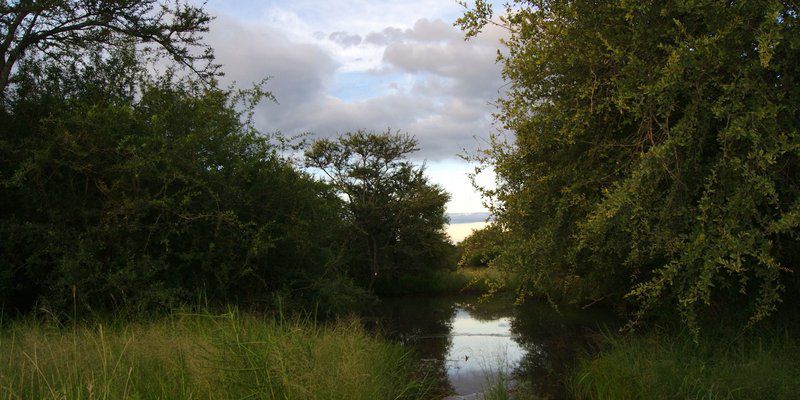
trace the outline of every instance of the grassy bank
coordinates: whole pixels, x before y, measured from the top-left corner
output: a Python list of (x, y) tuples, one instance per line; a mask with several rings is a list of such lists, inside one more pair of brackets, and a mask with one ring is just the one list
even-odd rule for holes
[(483, 294), (493, 291), (503, 291), (516, 286), (515, 278), (504, 272), (492, 268), (478, 267), (466, 267), (453, 270), (436, 270), (415, 274), (408, 274), (388, 280), (380, 280), (376, 282), (375, 290), (379, 295), (442, 294), (466, 293), (473, 294)]
[(608, 335), (608, 349), (593, 357), (580, 363), (573, 377), (572, 390), (576, 398), (581, 399), (779, 399), (800, 399), (800, 342), (797, 335), (784, 331), (758, 334), (753, 333), (734, 339), (703, 339), (699, 345), (687, 337), (653, 333), (643, 336), (614, 337)]
[(366, 332), (357, 321), (345, 321), (323, 327), (304, 322), (283, 322), (246, 315), (205, 316), (176, 314), (170, 317), (144, 323), (85, 324), (65, 327), (50, 323), (18, 322), (5, 326), (0, 334), (0, 399), (354, 399), (420, 399), (426, 397), (427, 383), (417, 373), (414, 362), (400, 345), (388, 343)]

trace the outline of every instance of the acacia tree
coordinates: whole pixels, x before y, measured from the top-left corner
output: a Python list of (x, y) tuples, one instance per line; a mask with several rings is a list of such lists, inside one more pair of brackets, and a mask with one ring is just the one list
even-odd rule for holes
[(500, 103), (499, 122), (514, 135), (510, 143), (499, 139), (482, 157), (498, 174), (496, 219), (509, 233), (499, 261), (522, 271), (537, 292), (572, 301), (592, 303), (605, 299), (620, 305), (633, 300), (641, 316), (679, 314), (696, 334), (705, 317), (714, 322), (722, 311), (745, 314), (750, 325), (773, 313), (784, 299), (800, 299), (800, 282), (794, 269), (800, 261), (800, 185), (797, 172), (800, 165), (800, 28), (798, 3), (768, 0), (740, 2), (690, 1), (667, 2), (519, 0), (511, 2), (502, 18), (493, 18), (491, 5), (481, 0), (458, 21), (470, 36), (490, 22), (508, 27), (507, 51), (499, 56), (511, 90)]
[(0, 99), (4, 96), (16, 64), (26, 57), (41, 57), (56, 63), (81, 62), (86, 50), (96, 50), (98, 46), (114, 46), (116, 37), (133, 38), (146, 46), (155, 45), (152, 49), (166, 53), (177, 62), (206, 77), (216, 74), (217, 70), (210, 47), (202, 44), (200, 34), (207, 31), (211, 17), (201, 8), (184, 1), (134, 0), (1, 0), (0, 5)]
[(354, 246), (366, 250), (368, 270), (360, 273), (362, 279), (368, 274), (370, 288), (378, 275), (386, 271), (395, 272), (401, 269), (409, 270), (441, 266), (447, 259), (448, 244), (442, 227), (448, 222), (444, 207), (450, 196), (440, 187), (429, 183), (424, 174), (424, 168), (415, 166), (407, 157), (418, 149), (416, 139), (406, 134), (388, 132), (380, 134), (360, 130), (340, 136), (335, 140), (327, 139), (316, 140), (305, 154), (306, 166), (319, 169), (327, 176), (331, 184), (346, 198), (348, 219), (355, 232), (354, 238), (361, 243)]

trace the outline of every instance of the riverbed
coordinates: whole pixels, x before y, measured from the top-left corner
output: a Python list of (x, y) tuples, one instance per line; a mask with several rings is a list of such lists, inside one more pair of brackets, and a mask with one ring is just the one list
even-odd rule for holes
[(481, 302), (474, 296), (444, 296), (384, 298), (369, 318), (375, 327), (388, 337), (400, 341), (415, 351), (437, 381), (442, 395), (454, 398), (479, 398), (480, 394), (490, 386), (502, 382), (512, 390), (516, 387), (520, 390), (532, 391), (540, 398), (560, 399), (566, 397), (565, 388), (566, 374), (579, 352), (588, 350), (602, 327), (614, 324), (609, 313), (562, 307), (557, 310), (549, 305), (533, 301), (515, 306), (511, 298), (503, 297)]

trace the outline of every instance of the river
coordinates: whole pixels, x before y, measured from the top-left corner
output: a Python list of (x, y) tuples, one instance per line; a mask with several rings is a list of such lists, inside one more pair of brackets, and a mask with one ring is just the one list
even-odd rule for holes
[(480, 302), (473, 296), (459, 296), (413, 297), (385, 298), (369, 318), (375, 327), (390, 338), (400, 341), (416, 351), (439, 383), (440, 393), (453, 399), (480, 398), (480, 394), (501, 376), (510, 385), (532, 391), (540, 398), (558, 399), (565, 398), (564, 379), (578, 352), (587, 349), (587, 345), (596, 339), (600, 328), (614, 323), (609, 314), (568, 308), (555, 309), (548, 305), (532, 301), (516, 307), (508, 298)]

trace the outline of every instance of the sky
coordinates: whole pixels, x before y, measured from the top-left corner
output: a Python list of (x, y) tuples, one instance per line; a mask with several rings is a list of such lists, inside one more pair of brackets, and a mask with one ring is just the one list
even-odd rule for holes
[[(486, 139), (494, 129), (491, 115), (495, 110), (494, 101), (502, 94), (503, 84), (499, 66), (495, 61), (503, 30), (488, 26), (481, 35), (468, 41), (453, 23), (465, 10), (454, 0), (406, 0), (388, 1), (366, 0), (339, 1), (283, 0), (209, 0), (205, 7), (215, 18), (206, 37), (225, 73), (224, 83), (245, 87), (269, 77), (266, 88), (276, 96), (277, 103), (261, 104), (255, 113), (256, 125), (264, 132), (279, 131), (286, 135), (310, 133), (315, 137), (329, 137), (359, 129), (379, 131), (393, 130), (410, 133), (418, 139), (420, 151), (413, 156), (415, 161), (426, 166), (427, 175), (452, 195), (446, 210), (456, 217), (447, 233), (457, 242), (488, 217), (480, 196), (472, 187), (467, 175), (474, 167), (457, 157), (486, 146)], [(484, 185), (493, 181), (490, 172), (478, 178)]]

